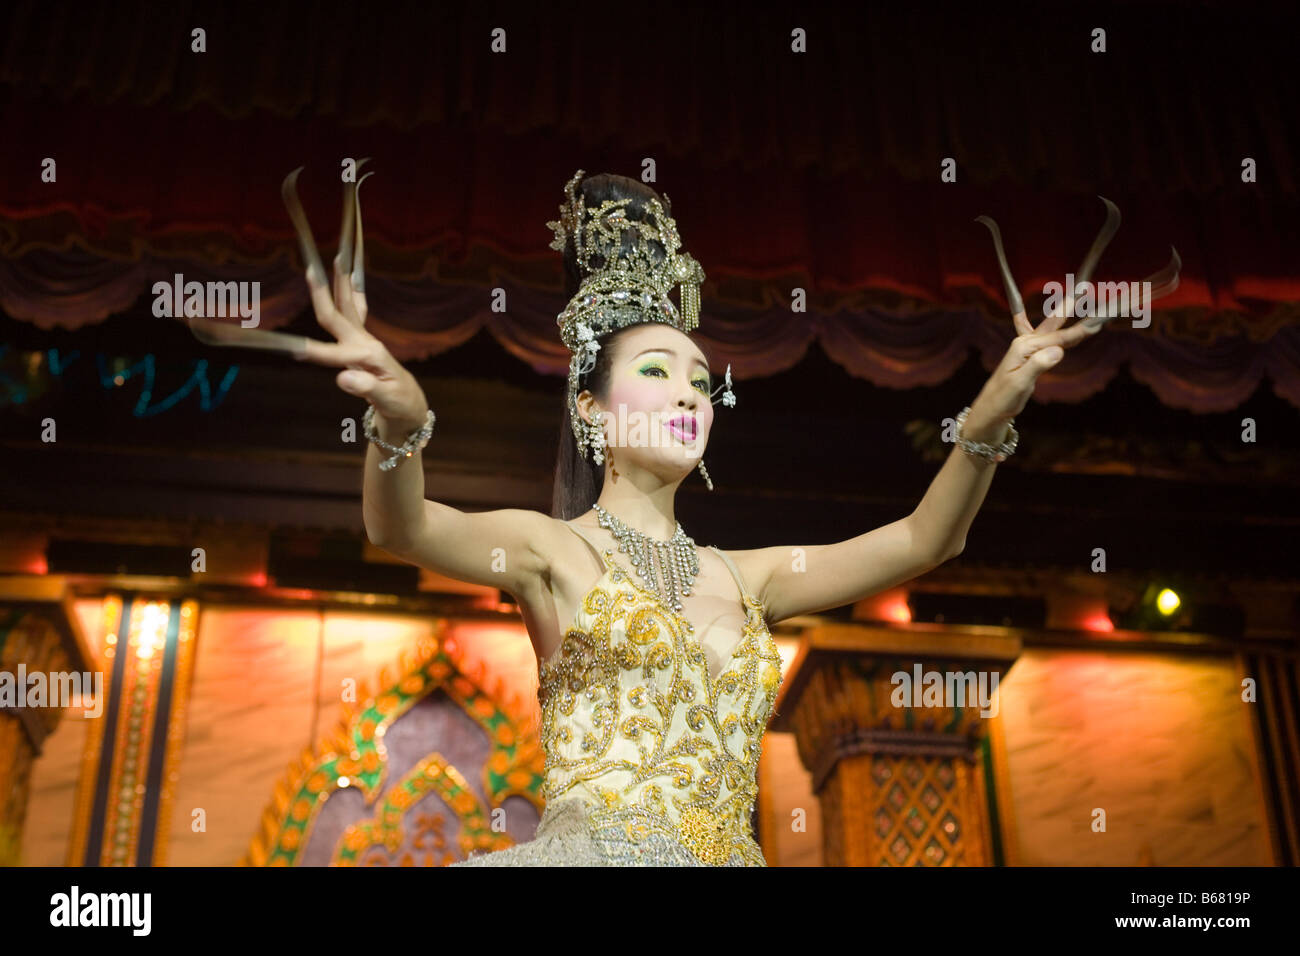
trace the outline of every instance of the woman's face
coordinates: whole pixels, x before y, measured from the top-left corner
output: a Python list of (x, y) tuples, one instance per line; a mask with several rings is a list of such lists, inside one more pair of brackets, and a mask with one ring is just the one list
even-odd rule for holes
[(688, 335), (668, 325), (648, 323), (630, 328), (620, 336), (614, 347), (604, 426), (607, 443), (613, 446), (620, 462), (632, 462), (672, 480), (678, 480), (696, 466), (704, 452), (713, 419), (712, 382), (704, 354)]

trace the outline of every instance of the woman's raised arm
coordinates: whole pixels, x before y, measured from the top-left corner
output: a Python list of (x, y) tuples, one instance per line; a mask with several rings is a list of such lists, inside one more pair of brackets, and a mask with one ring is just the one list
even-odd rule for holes
[[(204, 343), (284, 351), (296, 359), (341, 368), (335, 383), (346, 393), (365, 399), (374, 409), (374, 426), (381, 440), (401, 447), (411, 433), (425, 425), (430, 408), (416, 378), (394, 359), (384, 344), (363, 327), (369, 312), (364, 289), (364, 244), (358, 190), (367, 175), (344, 185), (344, 206), (338, 253), (335, 257), (332, 290), (295, 188), (301, 167), (285, 177), (281, 191), (300, 242), (313, 308), (319, 324), (337, 341), (328, 342), (190, 317), (192, 332)], [(369, 441), (364, 472), (363, 513), (367, 536), (375, 545), (417, 565), (460, 580), (498, 587), (514, 595), (533, 591), (547, 569), (552, 519), (540, 513), (516, 508), (469, 514), (426, 498), (421, 452), (418, 448), (387, 471), (379, 466), (390, 455)]]
[(770, 625), (792, 617), (845, 606), (915, 578), (945, 562), (957, 553), (936, 553), (921, 543), (911, 515), (843, 541), (824, 545), (780, 546), (728, 552), (764, 607)]

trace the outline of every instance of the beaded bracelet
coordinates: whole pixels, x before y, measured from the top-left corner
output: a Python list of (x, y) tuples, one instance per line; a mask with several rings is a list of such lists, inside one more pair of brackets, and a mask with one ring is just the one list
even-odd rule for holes
[(1015, 452), (1018, 442), (1018, 433), (1014, 427), (1014, 420), (1008, 422), (1009, 434), (1008, 439), (999, 445), (975, 442), (961, 437), (961, 431), (970, 410), (968, 406), (959, 413), (956, 419), (958, 430), (957, 442), (967, 453), (979, 456), (996, 463), (1004, 461)]
[(380, 462), (379, 466), (382, 471), (391, 471), (404, 458), (409, 458), (427, 445), (436, 419), (434, 413), (431, 409), (427, 412), (425, 423), (410, 434), (403, 446), (397, 447), (383, 440), (378, 434), (374, 421), (375, 407), (370, 404), (363, 418), (363, 428), (365, 436), (372, 442), (392, 453), (390, 457)]

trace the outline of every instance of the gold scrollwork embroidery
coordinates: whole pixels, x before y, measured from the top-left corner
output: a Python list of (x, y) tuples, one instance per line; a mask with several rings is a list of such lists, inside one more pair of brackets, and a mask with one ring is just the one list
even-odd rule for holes
[(750, 865), (762, 865), (762, 857), (748, 826), (756, 796), (757, 757), (781, 680), (780, 655), (763, 619), (762, 606), (747, 597), (750, 614), (741, 641), (719, 675), (711, 680), (706, 657), (682, 616), (670, 613), (614, 568), (582, 600), (575, 625), (566, 632), (560, 652), (539, 668), (543, 744), (547, 758), (547, 801), (572, 790), (585, 791), (592, 826), (614, 826), (629, 839), (641, 840), (658, 832), (685, 846), (703, 863), (726, 863), (734, 852)]

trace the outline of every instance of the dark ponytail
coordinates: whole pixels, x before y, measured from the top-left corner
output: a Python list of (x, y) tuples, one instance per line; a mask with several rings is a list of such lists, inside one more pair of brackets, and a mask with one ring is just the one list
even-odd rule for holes
[[(605, 466), (580, 455), (570, 421), (569, 409), (562, 403), (557, 459), (554, 476), (551, 516), (566, 521), (585, 513), (597, 499), (603, 486)], [(628, 220), (642, 221), (647, 215), (646, 201), (657, 198), (667, 214), (672, 215), (669, 203), (652, 189), (637, 180), (612, 174), (598, 174), (581, 179), (576, 191), (588, 208), (596, 208), (607, 200), (632, 199), (624, 208)], [(600, 338), (594, 369), (578, 378), (577, 391), (590, 390), (606, 409), (612, 366), (612, 355), (623, 329)], [(570, 236), (564, 251), (565, 304), (575, 296), (586, 274), (578, 259)], [(596, 254), (591, 256), (590, 267), (594, 270), (603, 267), (605, 257)], [(624, 233), (623, 246), (625, 251), (631, 248), (633, 237)], [(659, 248), (659, 259), (666, 254)]]

